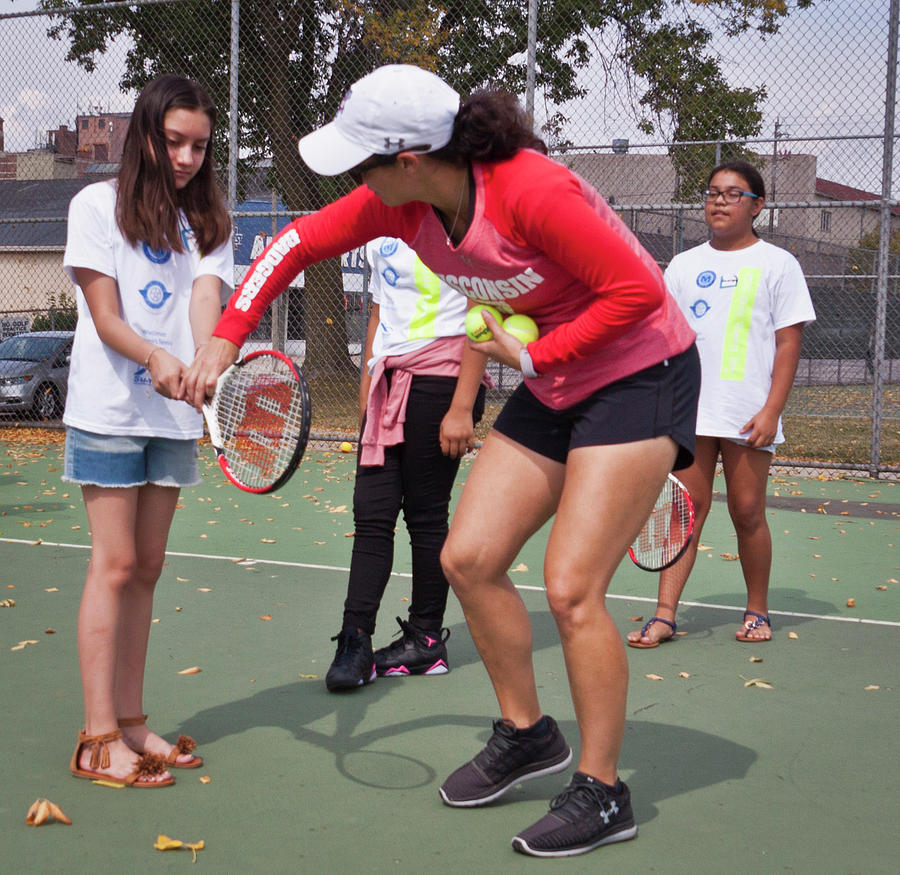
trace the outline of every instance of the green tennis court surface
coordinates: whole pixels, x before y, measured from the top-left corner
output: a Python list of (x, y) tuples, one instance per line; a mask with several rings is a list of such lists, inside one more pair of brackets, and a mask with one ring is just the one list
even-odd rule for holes
[[(171, 554), (157, 593), (145, 698), (152, 726), (170, 739), (182, 731), (197, 738), (206, 763), (197, 771), (176, 771), (177, 786), (148, 793), (104, 788), (68, 776), (68, 764), (82, 716), (74, 625), (90, 543), (79, 491), (60, 480), (60, 444), (0, 443), (0, 600), (16, 603), (0, 609), (0, 856), (3, 872), (183, 871), (191, 866), (190, 851), (154, 851), (157, 834), (204, 844), (195, 867), (217, 872), (523, 871), (552, 864), (516, 855), (508, 839), (541, 816), (569, 776), (536, 779), (486, 809), (454, 810), (441, 805), (436, 790), (448, 773), (479, 750), (487, 738), (497, 708), (455, 599), (448, 609), (450, 675), (435, 678), (383, 679), (352, 694), (329, 695), (323, 683), (338, 631), (351, 545), (353, 456), (311, 451), (290, 483), (274, 496), (248, 497), (225, 483), (206, 448), (203, 484), (184, 491), (170, 540)], [(897, 870), (898, 656), (900, 649), (900, 486), (876, 481), (825, 481), (773, 475), (770, 486), (775, 561), (770, 604), (776, 640), (763, 646), (734, 643), (745, 595), (725, 504), (715, 504), (679, 617), (679, 639), (652, 651), (629, 650), (631, 685), (621, 773), (632, 789), (639, 838), (562, 863), (571, 871), (893, 873)], [(574, 747), (577, 736), (558, 638), (541, 589), (541, 534), (525, 548), (512, 575), (533, 615), (536, 672), (545, 711), (556, 717)], [(623, 634), (652, 614), (657, 580), (625, 561), (614, 581), (610, 606)], [(396, 575), (385, 593), (375, 645), (389, 642), (407, 608), (409, 551), (402, 525), (397, 536)], [(24, 813), (39, 795), (58, 803), (75, 823), (27, 828)]]

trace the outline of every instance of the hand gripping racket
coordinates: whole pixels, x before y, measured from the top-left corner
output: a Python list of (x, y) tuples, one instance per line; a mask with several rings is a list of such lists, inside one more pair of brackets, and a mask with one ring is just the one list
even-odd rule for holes
[(692, 537), (694, 525), (694, 507), (688, 491), (674, 475), (669, 474), (649, 516), (638, 536), (629, 549), (629, 556), (638, 567), (646, 571), (657, 572), (671, 566), (683, 555)]
[(311, 413), (309, 392), (306, 380), (289, 357), (273, 350), (261, 350), (249, 354), (219, 377), (214, 395), (202, 406), (211, 442), (217, 454), (217, 460), (226, 477), (238, 488), (251, 493), (266, 493), (277, 489), (290, 478), (302, 457), (309, 437)]

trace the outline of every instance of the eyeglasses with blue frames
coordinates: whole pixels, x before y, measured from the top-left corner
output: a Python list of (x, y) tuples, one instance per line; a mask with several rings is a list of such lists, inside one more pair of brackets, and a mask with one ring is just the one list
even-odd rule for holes
[(742, 197), (747, 197), (753, 199), (757, 199), (759, 195), (746, 191), (735, 188), (724, 190), (710, 188), (701, 193), (706, 202), (715, 202), (721, 197), (726, 203), (733, 204), (738, 203)]

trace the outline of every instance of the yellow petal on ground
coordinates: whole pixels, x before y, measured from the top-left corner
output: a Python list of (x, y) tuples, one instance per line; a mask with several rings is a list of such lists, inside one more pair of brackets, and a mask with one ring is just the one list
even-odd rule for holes
[(733, 554), (725, 552), (720, 554), (721, 558), (725, 559), (727, 561), (734, 561), (739, 558), (737, 554)]
[(329, 509), (329, 513), (347, 513), (347, 505), (341, 505)]
[(212, 591), (212, 589), (207, 587), (202, 587), (197, 589), (197, 591), (203, 593), (207, 593)]
[(878, 685), (871, 685), (871, 684), (864, 687), (865, 692), (866, 691), (873, 691), (880, 690), (880, 686)]
[(686, 672), (679, 672), (679, 678), (683, 678), (686, 679), (691, 677), (690, 673)]
[(190, 579), (176, 576), (176, 581), (181, 582), (189, 582)]
[(774, 689), (774, 685), (770, 682), (762, 678), (755, 678), (744, 681), (744, 687), (758, 687), (764, 689)]
[(658, 675), (654, 674), (645, 674), (645, 677), (650, 680), (655, 681), (660, 681), (664, 680), (664, 678)]
[(210, 776), (206, 775), (202, 776), (200, 776), (199, 781), (203, 784), (209, 784), (212, 780)]
[(49, 587), (51, 588), (45, 588), (44, 592), (50, 593), (59, 592), (58, 588), (54, 587)]
[(518, 565), (510, 569), (510, 572), (526, 572), (529, 570), (528, 566), (524, 563), (519, 563)]
[(763, 662), (763, 658), (758, 656), (752, 656), (749, 658), (749, 662), (754, 663), (761, 663)]
[(268, 544), (272, 544), (276, 543), (276, 539), (270, 539), (264, 538), (259, 540), (262, 543)]
[(630, 620), (634, 622), (639, 622), (643, 621), (643, 616), (633, 616), (629, 618), (631, 619)]
[(846, 606), (850, 608), (855, 607), (855, 599), (853, 598), (848, 598), (846, 602)]
[(713, 549), (713, 547), (701, 544), (699, 545), (698, 546), (698, 551), (703, 552), (709, 551)]
[(182, 847), (184, 843), (179, 840), (170, 838), (163, 834), (159, 834), (157, 839), (153, 846), (157, 850), (163, 851), (167, 850), (178, 849)]
[(179, 671), (178, 674), (181, 675), (191, 675), (201, 673), (201, 668), (197, 666), (193, 666)]
[(879, 585), (875, 587), (877, 588), (876, 589), (880, 591), (885, 591), (889, 588), (885, 585)]
[(268, 614), (260, 617), (260, 620), (264, 621), (268, 621), (272, 620), (272, 615)]
[(299, 674), (299, 677), (303, 679), (318, 679), (319, 676), (315, 674)]
[(799, 639), (799, 635), (795, 632), (789, 632), (788, 635), (789, 639), (795, 640)]

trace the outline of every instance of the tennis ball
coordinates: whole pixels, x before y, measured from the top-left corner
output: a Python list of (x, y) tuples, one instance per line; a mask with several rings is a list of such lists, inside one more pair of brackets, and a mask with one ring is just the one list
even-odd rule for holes
[(340, 451), (343, 453), (350, 453), (354, 450), (352, 445), (349, 441), (345, 441), (340, 444)]
[(502, 325), (503, 329), (517, 338), (522, 343), (526, 345), (538, 339), (539, 335), (538, 327), (533, 319), (523, 314), (514, 314), (506, 318)]
[(494, 335), (488, 328), (482, 316), (482, 311), (489, 311), (494, 318), (498, 323), (502, 324), (503, 317), (499, 310), (489, 305), (476, 305), (467, 311), (465, 319), (465, 328), (467, 336), (472, 340), (478, 342), (490, 341)]

